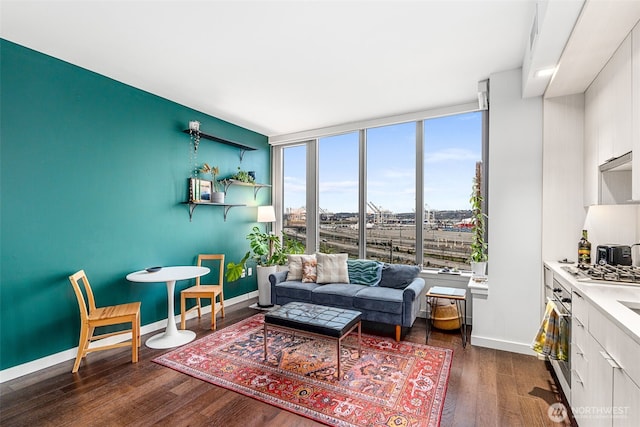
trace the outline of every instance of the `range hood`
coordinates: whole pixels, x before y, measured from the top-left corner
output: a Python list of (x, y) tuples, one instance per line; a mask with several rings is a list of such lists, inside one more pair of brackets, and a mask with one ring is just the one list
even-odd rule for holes
[(599, 190), (599, 204), (635, 204), (639, 202), (632, 200), (632, 151), (621, 156), (611, 159), (599, 166), (600, 177)]
[(623, 171), (632, 169), (632, 152), (629, 152), (619, 157), (610, 159), (606, 161), (606, 162), (599, 166), (600, 172)]

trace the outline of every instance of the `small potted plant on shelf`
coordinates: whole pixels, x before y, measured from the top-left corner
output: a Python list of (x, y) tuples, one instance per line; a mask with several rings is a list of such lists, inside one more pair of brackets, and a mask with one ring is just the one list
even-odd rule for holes
[(221, 192), (219, 188), (220, 184), (217, 179), (217, 177), (219, 174), (219, 168), (216, 166), (211, 167), (208, 163), (204, 163), (200, 171), (204, 173), (209, 173), (212, 177), (213, 189), (210, 202), (215, 203), (224, 203), (225, 192)]
[(470, 201), (472, 212), (472, 238), (470, 260), (471, 267), (473, 275), (485, 275), (488, 258), (487, 253), (487, 244), (485, 241), (486, 220), (487, 216), (482, 209), (484, 199), (481, 192), (481, 161), (476, 164), (476, 173), (473, 180), (472, 191)]
[(255, 181), (254, 175), (249, 173), (248, 171), (241, 170), (241, 169), (238, 165), (238, 169), (236, 173), (229, 178), (230, 179), (246, 183), (254, 183)]

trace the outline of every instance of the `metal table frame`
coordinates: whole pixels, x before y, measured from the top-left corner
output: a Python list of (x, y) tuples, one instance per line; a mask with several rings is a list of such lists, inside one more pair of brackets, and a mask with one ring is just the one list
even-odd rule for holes
[(340, 379), (341, 367), (340, 358), (341, 360), (341, 344), (342, 340), (357, 328), (358, 330), (358, 357), (361, 357), (361, 320), (360, 320), (349, 329), (343, 332), (341, 336), (336, 338), (328, 335), (317, 333), (304, 331), (303, 329), (296, 328), (272, 324), (265, 321), (264, 324), (264, 360), (267, 361), (267, 333), (268, 327), (272, 329), (278, 329), (291, 332), (293, 334), (297, 332), (307, 335), (333, 339), (337, 340), (337, 378)]
[[(438, 299), (447, 299), (455, 301), (459, 322), (460, 320), (460, 331), (462, 339), (462, 347), (466, 349), (467, 339), (466, 310), (467, 306), (466, 295), (466, 289), (460, 289), (463, 293), (463, 295), (452, 295), (440, 293), (432, 293), (433, 288), (430, 288), (426, 294), (426, 301), (428, 306), (430, 305), (431, 309), (429, 313), (427, 313), (426, 320), (426, 338), (425, 342), (427, 343), (431, 332), (433, 318)], [(440, 287), (441, 290), (449, 290), (454, 291), (459, 289), (457, 288), (444, 288)], [(461, 304), (464, 303), (464, 312), (462, 309)]]

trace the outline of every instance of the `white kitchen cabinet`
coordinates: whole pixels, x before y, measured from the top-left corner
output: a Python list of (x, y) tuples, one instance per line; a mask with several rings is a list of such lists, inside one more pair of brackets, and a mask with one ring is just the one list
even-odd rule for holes
[(632, 199), (636, 201), (640, 201), (640, 23), (638, 23), (632, 31), (632, 137), (633, 145), (632, 150), (634, 155), (632, 162)]
[(587, 309), (587, 334), (583, 333), (575, 321), (572, 330), (572, 342), (577, 343), (582, 339), (587, 343), (572, 350), (572, 395), (571, 406), (579, 426), (637, 426), (640, 419), (640, 388), (636, 382), (639, 378), (638, 357), (640, 353), (640, 346), (602, 314), (597, 308), (580, 298), (573, 293), (573, 314), (578, 313), (578, 321), (583, 323), (580, 317), (586, 303)]
[(633, 62), (634, 39), (640, 37), (632, 32), (625, 39), (585, 92), (585, 104), (583, 192), (584, 205), (625, 203), (632, 197), (630, 173), (608, 173), (605, 178), (600, 172), (599, 166), (612, 159), (617, 158), (633, 150), (634, 146), (640, 144), (634, 136), (639, 119), (634, 110), (636, 103), (640, 104), (636, 99), (634, 84), (640, 85), (635, 67), (640, 65)]
[(596, 205), (599, 201), (599, 186), (598, 181), (599, 177), (598, 162), (598, 128), (599, 122), (598, 118), (600, 105), (603, 103), (600, 100), (600, 80), (596, 79), (585, 93), (584, 137), (583, 166), (583, 200), (584, 206)]
[(597, 98), (596, 113), (596, 121), (598, 128), (598, 163), (601, 164), (618, 157), (632, 150), (632, 45), (631, 34), (629, 34), (616, 51), (597, 77), (600, 93)]
[(614, 388), (613, 397), (614, 401), (613, 414), (613, 427), (637, 427), (640, 422), (640, 386), (636, 385), (624, 369), (614, 369), (613, 382)]

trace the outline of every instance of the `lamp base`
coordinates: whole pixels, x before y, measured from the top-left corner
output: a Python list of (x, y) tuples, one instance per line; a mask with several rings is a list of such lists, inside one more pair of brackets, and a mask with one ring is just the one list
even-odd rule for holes
[(257, 302), (257, 307), (262, 308), (269, 308), (274, 307), (274, 304), (269, 304), (265, 305), (258, 303)]

